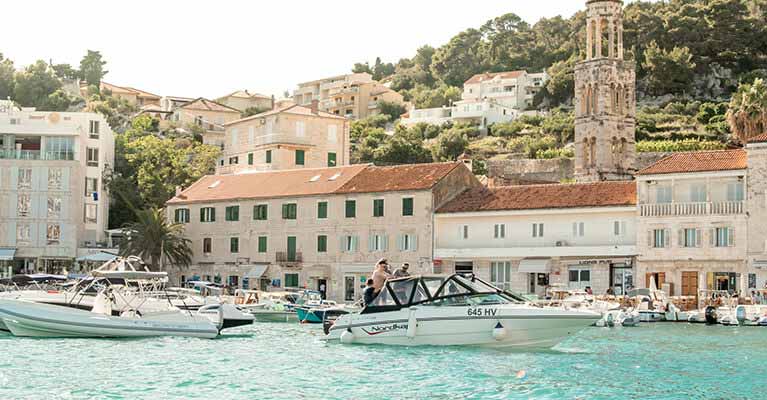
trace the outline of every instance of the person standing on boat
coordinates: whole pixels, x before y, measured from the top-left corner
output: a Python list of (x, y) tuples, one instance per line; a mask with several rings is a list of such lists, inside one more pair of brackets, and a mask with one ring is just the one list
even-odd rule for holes
[(378, 262), (372, 275), (373, 285), (376, 293), (380, 292), (384, 285), (387, 279), (391, 278), (392, 276), (388, 271), (388, 262), (385, 258), (381, 258)]
[(366, 306), (370, 304), (374, 299), (376, 295), (376, 292), (374, 287), (373, 286), (373, 279), (367, 279), (365, 288), (363, 291), (363, 297), (364, 305)]
[(396, 269), (393, 274), (394, 277), (397, 278), (405, 277), (409, 277), (410, 275), (408, 271), (409, 267), (409, 263), (403, 263), (401, 267)]

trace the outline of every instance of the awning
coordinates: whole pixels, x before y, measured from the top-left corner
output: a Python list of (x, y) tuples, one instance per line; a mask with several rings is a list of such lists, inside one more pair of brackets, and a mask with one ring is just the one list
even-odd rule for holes
[(76, 261), (81, 262), (106, 262), (111, 260), (117, 256), (114, 254), (103, 252), (97, 252), (81, 256), (76, 258)]
[(254, 265), (250, 270), (245, 276), (251, 279), (258, 279), (262, 277), (266, 271), (268, 267), (268, 265)]
[(15, 255), (16, 249), (14, 248), (4, 248), (0, 249), (0, 261), (9, 261), (13, 260)]
[(519, 268), (520, 273), (550, 273), (550, 259), (524, 259), (520, 261)]

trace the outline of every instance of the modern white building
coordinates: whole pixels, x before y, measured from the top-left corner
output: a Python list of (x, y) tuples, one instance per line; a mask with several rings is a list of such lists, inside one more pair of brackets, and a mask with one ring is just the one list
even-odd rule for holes
[(107, 170), (114, 165), (114, 136), (105, 119), (97, 113), (42, 112), (30, 108), (18, 109), (9, 102), (0, 102), (0, 267), (0, 274), (37, 271), (56, 272), (71, 268), (75, 258), (101, 246), (106, 247), (109, 198), (102, 178)]
[(543, 297), (551, 286), (580, 290), (589, 287), (596, 293), (605, 293), (609, 287), (618, 295), (635, 286), (633, 270), (636, 253), (636, 187), (634, 182), (603, 182), (601, 183), (513, 186), (488, 188), (484, 187), (469, 189), (437, 210), (435, 216), (435, 265), (441, 265), (444, 273), (475, 273), (500, 287)]

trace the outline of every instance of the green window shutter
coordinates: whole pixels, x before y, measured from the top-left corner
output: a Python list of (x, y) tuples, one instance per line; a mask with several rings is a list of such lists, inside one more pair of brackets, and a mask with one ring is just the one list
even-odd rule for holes
[(382, 199), (375, 199), (373, 202), (373, 216), (376, 217), (383, 217), (384, 215), (384, 200)]
[(321, 253), (323, 253), (327, 252), (327, 236), (323, 235), (321, 235), (317, 237), (318, 241), (317, 242), (317, 251)]
[(176, 223), (180, 223), (180, 209), (176, 209), (174, 212), (174, 220)]
[(327, 163), (328, 167), (333, 167), (337, 165), (336, 157), (336, 153), (332, 152), (328, 153), (328, 158)]
[(356, 216), (356, 201), (354, 200), (346, 200), (345, 205), (345, 214), (346, 218), (355, 218)]
[(283, 204), (282, 207), (282, 219), (288, 219), (288, 212), (289, 214), (288, 207), (289, 205), (287, 204)]
[(239, 221), (239, 206), (234, 206), (233, 209), (233, 221)]
[(230, 251), (231, 253), (235, 253), (239, 252), (239, 240), (237, 237), (234, 237), (230, 238)]
[(272, 163), (272, 150), (267, 150), (266, 153), (266, 161), (264, 161), (268, 164)]
[(296, 150), (295, 153), (295, 164), (298, 165), (304, 165), (305, 163), (305, 151), (303, 150)]
[(214, 208), (210, 208), (211, 214), (211, 218), (210, 220), (211, 222), (215, 222), (216, 218), (215, 213), (216, 209)]
[(266, 253), (267, 251), (267, 237), (265, 236), (259, 236), (258, 239), (258, 252), (261, 253)]
[(403, 198), (402, 201), (402, 215), (405, 216), (412, 216), (413, 214), (413, 198)]
[(200, 222), (204, 222), (204, 220), (205, 208), (201, 208), (200, 211)]
[(254, 157), (253, 153), (249, 153), (248, 156), (248, 165), (253, 165), (254, 163)]
[(326, 202), (320, 202), (318, 203), (317, 214), (317, 218), (320, 219), (326, 219), (327, 217), (327, 213), (328, 203)]
[(297, 204), (289, 204), (289, 219), (296, 219), (297, 217)]
[(254, 206), (254, 219), (257, 220), (267, 220), (268, 218), (268, 206), (264, 204), (260, 204), (262, 205), (258, 205)]

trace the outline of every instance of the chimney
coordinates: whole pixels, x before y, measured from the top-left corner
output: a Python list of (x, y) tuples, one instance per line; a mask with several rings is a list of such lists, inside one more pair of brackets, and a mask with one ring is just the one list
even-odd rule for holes
[(311, 110), (312, 114), (318, 114), (318, 112), (319, 100), (314, 99), (314, 100), (311, 101)]
[(180, 195), (182, 191), (182, 187), (180, 186), (176, 186), (175, 189), (175, 194), (176, 196)]

